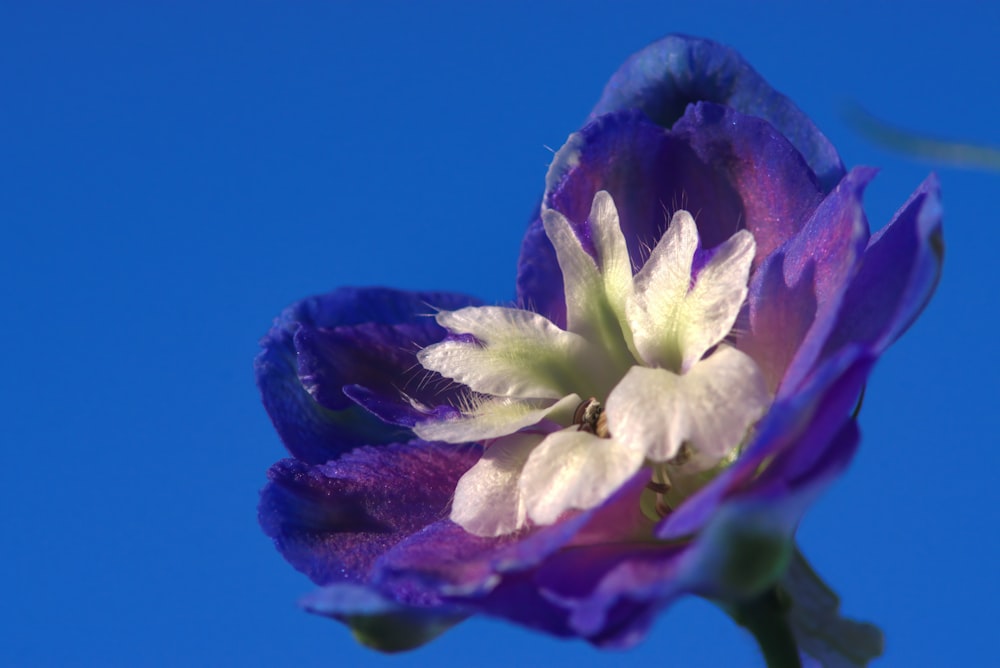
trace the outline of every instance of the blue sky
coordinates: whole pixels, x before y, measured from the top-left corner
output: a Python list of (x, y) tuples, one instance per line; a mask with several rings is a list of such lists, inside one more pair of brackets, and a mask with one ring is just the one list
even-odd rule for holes
[(296, 299), (347, 284), (462, 290), (495, 302), (511, 298), (520, 236), (539, 194), (551, 152), (582, 122), (607, 78), (627, 55), (670, 31), (707, 36), (734, 46), (824, 129), (848, 163), (883, 167), (866, 200), (872, 226), (879, 228), (932, 168), (945, 187), (947, 257), (943, 282), (920, 322), (881, 362), (870, 384), (862, 417), (863, 445), (852, 469), (816, 506), (799, 531), (804, 551), (842, 596), (846, 612), (879, 623), (887, 633), (885, 666), (981, 665), (992, 656), (997, 579), (998, 355), (990, 342), (996, 333), (997, 204), (1000, 175), (911, 161), (869, 144), (844, 122), (842, 109), (851, 100), (906, 128), (999, 146), (996, 29), (1000, 10), (976, 3), (891, 3), (580, 2), (289, 3), (4, 3), (0, 8), (0, 312), (4, 346), (0, 487), (5, 632), (0, 636), (0, 664), (16, 666), (330, 666), (672, 665), (677, 666), (759, 665), (751, 639), (707, 604), (690, 600), (668, 610), (645, 643), (627, 654), (606, 653), (491, 621), (469, 621), (417, 653), (389, 658), (358, 648), (340, 625), (299, 612), (294, 603), (310, 584), (285, 564), (256, 525), (256, 501), (267, 467), (284, 453), (253, 386), (251, 364), (258, 340), (279, 310)]

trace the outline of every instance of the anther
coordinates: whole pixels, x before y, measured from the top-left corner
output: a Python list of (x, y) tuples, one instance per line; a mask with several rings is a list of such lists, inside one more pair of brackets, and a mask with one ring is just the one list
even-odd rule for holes
[(590, 397), (579, 404), (574, 413), (573, 419), (573, 423), (579, 425), (577, 430), (587, 432), (605, 438), (609, 436), (607, 425), (607, 419), (601, 404), (596, 398)]
[(691, 447), (688, 442), (684, 441), (681, 445), (676, 455), (667, 462), (674, 467), (680, 467), (687, 463), (691, 459), (693, 452)]

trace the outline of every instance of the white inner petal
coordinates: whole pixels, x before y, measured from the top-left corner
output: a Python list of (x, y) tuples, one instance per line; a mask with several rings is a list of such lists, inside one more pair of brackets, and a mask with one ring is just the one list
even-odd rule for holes
[(644, 361), (651, 366), (659, 366), (683, 373), (690, 369), (709, 349), (721, 341), (731, 330), (746, 296), (750, 268), (755, 252), (753, 236), (745, 230), (739, 231), (718, 247), (709, 261), (700, 271), (696, 283), (691, 287), (692, 262), (698, 241), (695, 220), (685, 210), (675, 214), (667, 231), (654, 249), (647, 263), (635, 278), (635, 291), (627, 306), (627, 313), (635, 339), (635, 345)]
[(681, 369), (687, 371), (713, 346), (719, 342), (731, 331), (748, 291), (747, 287), (750, 269), (755, 253), (755, 243), (751, 234), (742, 229), (718, 247), (710, 260), (699, 272), (695, 285), (685, 298), (681, 314), (681, 323), (678, 329), (681, 341), (682, 359)]
[(514, 400), (503, 398), (486, 399), (471, 407), (459, 418), (419, 423), (412, 428), (418, 438), (430, 441), (441, 441), (454, 443), (475, 442), (502, 437), (538, 423), (544, 419), (561, 415), (570, 415), (581, 399), (577, 394), (570, 394), (553, 403), (536, 401)]
[(520, 488), (530, 519), (542, 525), (554, 523), (566, 510), (591, 508), (600, 504), (640, 469), (644, 459), (642, 454), (611, 439), (601, 438), (572, 427), (549, 435), (530, 455), (521, 476)]
[(684, 300), (691, 286), (692, 260), (698, 244), (697, 228), (691, 215), (685, 211), (679, 211), (673, 217), (666, 231), (654, 248), (646, 263), (634, 279), (634, 290), (627, 304), (627, 314), (633, 335), (635, 347), (646, 364), (680, 371), (683, 356), (677, 331), (682, 324)]
[(524, 525), (526, 513), (525, 506), (519, 487), (522, 470), (531, 452), (545, 437), (540, 434), (515, 434), (496, 441), (489, 446), (482, 457), (457, 483), (450, 518), (472, 534), (489, 537), (509, 534)]
[[(470, 307), (438, 314), (437, 321), (452, 333), (472, 335), (469, 341), (450, 340), (426, 347), (417, 355), (422, 366), (470, 388), (459, 418), (420, 423), (413, 429), (420, 439), (454, 442), (479, 442), (497, 439), (458, 483), (451, 519), (480, 537), (513, 533), (528, 521), (549, 525), (569, 510), (598, 507), (644, 465), (662, 473), (679, 502), (733, 458), (753, 425), (766, 411), (771, 400), (761, 372), (749, 356), (725, 344), (745, 299), (755, 244), (751, 233), (742, 230), (717, 247), (693, 281), (692, 267), (699, 240), (696, 222), (686, 210), (677, 212), (641, 270), (635, 276), (612, 196), (602, 190), (595, 195), (586, 228), (576, 229), (561, 213), (544, 207), (543, 226), (555, 250), (563, 278), (567, 315), (565, 331), (540, 314), (520, 309), (497, 307)], [(545, 431), (566, 427), (545, 435), (526, 429), (545, 421)], [(594, 247), (588, 252), (580, 241), (588, 236)], [(574, 416), (583, 407), (596, 412)]]
[(609, 195), (602, 190), (595, 197), (589, 219), (591, 233), (598, 256), (596, 261), (585, 251), (567, 219), (554, 209), (543, 212), (543, 223), (548, 237), (554, 246), (563, 277), (567, 317), (567, 329), (584, 337), (598, 345), (616, 368), (614, 372), (617, 379), (632, 362), (631, 335), (625, 315), (625, 305), (632, 288), (632, 272), (626, 244), (620, 228), (617, 211)]
[(429, 346), (418, 353), (417, 357), (422, 366), (463, 384), (476, 392), (503, 397), (558, 399), (575, 391), (588, 392), (594, 390), (590, 370), (592, 360), (601, 358), (601, 351), (580, 336), (562, 330), (541, 315), (518, 309), (498, 307), (469, 307), (457, 311), (439, 313), (437, 319), (440, 324), (454, 333), (471, 334), (481, 342), (445, 341)]
[(694, 365), (683, 378), (687, 403), (691, 416), (692, 430), (690, 438), (695, 449), (717, 461), (742, 442), (748, 429), (763, 416), (770, 404), (770, 397), (764, 377), (756, 363), (743, 352), (728, 346), (720, 346), (712, 355)]
[(638, 451), (654, 462), (666, 462), (677, 456), (683, 443), (688, 442), (699, 457), (699, 469), (713, 465), (741, 443), (747, 431), (766, 411), (770, 399), (763, 376), (754, 362), (741, 351), (721, 345), (710, 357), (695, 364), (689, 373), (680, 375), (664, 369), (633, 367), (609, 396), (606, 408), (608, 427), (613, 438)]

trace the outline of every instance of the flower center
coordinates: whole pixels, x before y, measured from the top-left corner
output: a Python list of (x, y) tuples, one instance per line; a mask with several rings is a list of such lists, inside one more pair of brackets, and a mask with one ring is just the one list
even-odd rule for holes
[(597, 435), (602, 438), (607, 438), (609, 435), (606, 416), (602, 405), (596, 398), (591, 397), (579, 404), (573, 415), (573, 424), (579, 425), (577, 430)]
[(752, 359), (732, 346), (728, 338), (747, 293), (747, 284), (755, 247), (752, 235), (744, 229), (713, 250), (692, 279), (699, 240), (696, 224), (688, 212), (678, 211), (643, 267), (634, 274), (614, 203), (606, 192), (597, 193), (587, 225), (596, 255), (587, 253), (570, 223), (559, 213), (549, 209), (542, 214), (546, 233), (555, 249), (564, 281), (567, 317), (565, 329), (527, 309), (475, 307), (437, 314), (438, 323), (457, 336), (424, 349), (417, 357), (423, 366), (468, 387), (468, 396), (459, 418), (425, 422), (414, 427), (417, 436), (429, 440), (485, 442), (485, 456), (459, 481), (451, 518), (472, 533), (495, 536), (516, 530), (527, 523), (550, 524), (567, 511), (596, 507), (645, 467), (653, 497), (642, 502), (645, 514), (660, 517), (734, 459), (753, 424), (764, 414), (771, 400), (761, 373)]

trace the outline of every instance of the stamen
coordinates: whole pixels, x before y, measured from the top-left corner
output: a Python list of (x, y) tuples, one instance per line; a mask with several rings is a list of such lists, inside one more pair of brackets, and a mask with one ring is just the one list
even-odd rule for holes
[(655, 481), (652, 480), (646, 483), (646, 488), (658, 494), (666, 494), (670, 492), (671, 486), (668, 484)]
[(667, 503), (665, 498), (672, 488), (666, 471), (664, 465), (655, 465), (650, 481), (646, 482), (646, 488), (655, 493), (655, 501), (654, 505), (657, 515), (661, 518), (665, 517), (673, 511)]
[(693, 454), (693, 451), (689, 443), (685, 440), (681, 445), (676, 455), (668, 461), (668, 464), (674, 467), (681, 467), (690, 460)]
[(603, 438), (608, 438), (610, 435), (607, 428), (607, 419), (602, 405), (595, 397), (590, 397), (579, 404), (574, 413), (573, 419), (573, 423), (578, 425), (578, 431), (582, 431), (597, 435)]

